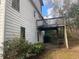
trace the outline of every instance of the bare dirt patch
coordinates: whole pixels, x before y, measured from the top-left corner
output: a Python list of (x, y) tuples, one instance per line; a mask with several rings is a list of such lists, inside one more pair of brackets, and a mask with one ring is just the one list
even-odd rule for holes
[(79, 51), (72, 49), (59, 49), (61, 50), (58, 49), (56, 50), (52, 51), (54, 50), (49, 51), (42, 55), (40, 59), (79, 59)]

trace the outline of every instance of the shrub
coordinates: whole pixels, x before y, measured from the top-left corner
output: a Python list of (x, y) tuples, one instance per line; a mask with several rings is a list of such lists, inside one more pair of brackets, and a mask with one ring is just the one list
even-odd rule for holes
[(42, 43), (37, 43), (33, 45), (32, 49), (32, 53), (37, 55), (43, 52), (45, 48), (44, 44)]
[(4, 46), (5, 46), (4, 49), (4, 59), (23, 59), (27, 57), (25, 56), (27, 56), (30, 45), (31, 44), (27, 44), (29, 43), (23, 39), (21, 39), (15, 38), (17, 39), (5, 41)]
[(4, 42), (4, 59), (26, 59), (31, 56), (35, 54), (36, 55), (41, 53), (44, 49), (44, 44), (42, 43), (31, 44), (26, 41), (23, 39), (15, 38), (17, 39), (9, 40)]

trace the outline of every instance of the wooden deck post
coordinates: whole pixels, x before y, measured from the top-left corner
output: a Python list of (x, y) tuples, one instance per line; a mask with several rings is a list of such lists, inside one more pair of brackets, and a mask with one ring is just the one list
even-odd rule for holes
[(67, 33), (66, 26), (64, 26), (64, 36), (65, 40), (66, 48), (69, 48), (68, 42)]

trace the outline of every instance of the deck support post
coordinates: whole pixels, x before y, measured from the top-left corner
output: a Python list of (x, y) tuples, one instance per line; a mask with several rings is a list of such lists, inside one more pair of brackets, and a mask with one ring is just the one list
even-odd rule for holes
[(65, 40), (66, 48), (69, 48), (68, 42), (67, 33), (66, 26), (64, 26), (64, 36)]
[(39, 31), (37, 31), (37, 38), (38, 40), (37, 41), (39, 42)]
[(56, 29), (57, 33), (57, 39), (59, 35), (59, 31), (58, 28)]

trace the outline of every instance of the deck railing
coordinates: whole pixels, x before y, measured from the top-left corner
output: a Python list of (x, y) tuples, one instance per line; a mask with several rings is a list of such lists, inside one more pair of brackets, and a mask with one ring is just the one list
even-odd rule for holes
[(64, 25), (64, 20), (62, 19), (45, 19), (45, 21), (41, 20), (37, 20), (37, 27), (42, 26), (50, 26), (48, 25), (53, 26), (51, 25), (55, 26), (60, 25)]

